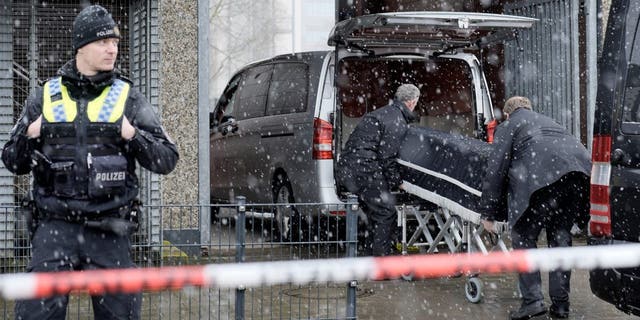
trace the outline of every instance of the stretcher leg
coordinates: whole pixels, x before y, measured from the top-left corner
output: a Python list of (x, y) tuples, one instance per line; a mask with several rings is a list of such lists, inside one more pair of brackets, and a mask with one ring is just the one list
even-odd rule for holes
[[(457, 251), (457, 246), (452, 240), (458, 238), (454, 235), (458, 232), (456, 225), (454, 223), (456, 219), (454, 216), (450, 215), (446, 209), (441, 209), (442, 215), (437, 214), (433, 216), (440, 230), (434, 239), (434, 243), (438, 243), (442, 240), (448, 245), (449, 252), (453, 253)], [(435, 247), (437, 246), (432, 246), (427, 253), (431, 253), (435, 252)], [(442, 216), (446, 219), (443, 222)]]
[[(483, 227), (480, 213), (474, 211), (449, 198), (444, 197), (436, 192), (421, 187), (404, 180), (404, 190), (438, 206), (438, 210), (427, 213), (416, 211), (407, 211), (403, 218), (408, 220), (411, 215), (418, 221), (418, 227), (407, 242), (408, 246), (414, 245), (421, 233), (427, 238), (427, 253), (438, 252), (438, 247), (445, 243), (451, 253), (460, 252), (465, 252), (469, 253), (480, 252), (487, 254), (491, 251), (500, 250), (504, 252), (508, 251), (501, 234), (506, 233), (508, 226), (506, 222), (495, 222), (494, 226), (497, 234), (496, 238), (487, 240), (483, 235)], [(482, 300), (483, 290), (482, 281), (478, 278), (478, 274), (473, 274), (468, 276), (465, 286), (465, 295), (470, 302), (477, 303)], [(428, 229), (429, 222), (435, 222), (438, 232)], [(408, 232), (406, 222), (403, 228), (403, 233)], [(431, 232), (436, 233), (433, 237)]]
[[(428, 223), (436, 213), (427, 211), (420, 211), (413, 207), (408, 207), (404, 206), (398, 209), (398, 214), (399, 220), (398, 224), (401, 228), (402, 232), (401, 239), (402, 253), (407, 255), (410, 247), (417, 247), (422, 252), (426, 251), (422, 248), (438, 252), (437, 245), (429, 229)], [(411, 235), (411, 236), (407, 241), (407, 235), (410, 231), (408, 230), (407, 221), (410, 217), (417, 222), (418, 225)], [(421, 243), (419, 242), (420, 236), (424, 236), (426, 242)]]

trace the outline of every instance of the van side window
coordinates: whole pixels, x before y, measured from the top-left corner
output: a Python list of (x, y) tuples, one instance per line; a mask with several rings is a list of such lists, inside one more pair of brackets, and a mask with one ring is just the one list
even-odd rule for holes
[[(640, 45), (640, 40), (636, 37), (633, 44), (631, 44), (628, 48), (631, 52), (631, 60), (627, 68), (627, 73), (623, 105), (624, 106), (622, 131), (625, 133), (634, 134), (640, 134), (640, 48), (637, 47)], [(640, 24), (636, 20), (635, 30), (636, 30), (635, 34), (638, 34), (638, 29)]]
[(334, 94), (333, 90), (334, 70), (335, 69), (334, 65), (330, 65), (328, 68), (325, 78), (322, 99), (325, 100), (332, 99)]
[(624, 122), (633, 122), (640, 123), (640, 64), (630, 64), (628, 68), (627, 77), (625, 88), (624, 111)]
[(240, 82), (242, 78), (242, 75), (236, 75), (229, 83), (226, 88), (217, 104), (215, 112), (215, 120), (217, 124), (223, 122), (223, 116), (234, 116), (233, 111), (234, 101)]
[(303, 112), (307, 110), (308, 88), (308, 66), (303, 63), (280, 63), (274, 65), (269, 92), (267, 108), (267, 115), (273, 115)]
[(273, 66), (271, 65), (261, 65), (249, 69), (245, 72), (242, 80), (239, 85), (238, 91), (234, 100), (234, 104), (232, 114), (237, 120), (241, 120), (246, 119), (264, 116), (265, 114), (266, 103)]

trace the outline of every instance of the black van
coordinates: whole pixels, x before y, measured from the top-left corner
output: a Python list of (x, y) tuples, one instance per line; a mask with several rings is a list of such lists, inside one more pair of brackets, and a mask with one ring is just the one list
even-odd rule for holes
[[(640, 241), (640, 20), (640, 4), (634, 0), (613, 0), (611, 6), (602, 54), (599, 63), (599, 78), (595, 116), (592, 158), (590, 226), (589, 245), (617, 244)], [(596, 270), (590, 271), (590, 284), (592, 292), (600, 298), (613, 304), (625, 312), (640, 315), (640, 267), (635, 268)]]

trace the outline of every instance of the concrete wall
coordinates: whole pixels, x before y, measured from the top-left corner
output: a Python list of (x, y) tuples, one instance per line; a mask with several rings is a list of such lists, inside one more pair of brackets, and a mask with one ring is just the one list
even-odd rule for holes
[[(197, 41), (197, 0), (160, 0), (160, 12), (161, 66), (160, 73), (161, 101), (163, 125), (177, 145), (180, 153), (180, 160), (175, 171), (169, 175), (163, 177), (162, 188), (164, 203), (187, 203), (192, 204), (198, 202), (198, 146), (197, 135), (198, 93), (197, 72), (198, 68)], [(197, 217), (188, 217), (194, 221)]]

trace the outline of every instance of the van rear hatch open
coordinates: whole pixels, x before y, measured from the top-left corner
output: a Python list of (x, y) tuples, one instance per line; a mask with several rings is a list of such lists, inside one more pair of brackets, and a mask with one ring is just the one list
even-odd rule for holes
[(330, 46), (353, 48), (396, 48), (401, 47), (426, 48), (436, 51), (442, 51), (454, 47), (468, 47), (480, 45), (513, 37), (519, 28), (530, 28), (537, 19), (525, 17), (493, 14), (462, 12), (399, 12), (395, 13), (384, 13), (363, 16), (343, 21), (337, 24), (332, 31), (328, 42)]
[(475, 55), (467, 50), (480, 48), (490, 43), (512, 38), (516, 35), (518, 29), (530, 28), (537, 19), (504, 15), (458, 12), (400, 12), (376, 14), (358, 17), (340, 22), (332, 30), (328, 43), (335, 47), (335, 80), (337, 100), (334, 128), (337, 159), (350, 134), (365, 113), (387, 105), (400, 84), (412, 83), (421, 88), (421, 97), (414, 112), (418, 118), (417, 125), (477, 138), (486, 139), (487, 126), (493, 119), (493, 110), (487, 84), (479, 62)]
[[(386, 105), (399, 84), (411, 82), (422, 88), (422, 96), (416, 109), (421, 123), (446, 131), (456, 132), (479, 138), (484, 138), (483, 127), (494, 117), (485, 79), (477, 59), (473, 54), (460, 52), (463, 48), (480, 47), (489, 43), (514, 37), (518, 29), (530, 28), (537, 19), (517, 16), (462, 12), (398, 12), (362, 16), (339, 22), (332, 31), (328, 43), (335, 47), (335, 75), (337, 91), (338, 110), (336, 128), (338, 135), (336, 145), (342, 146), (363, 113)], [(445, 123), (432, 121), (436, 117)], [(343, 116), (349, 121), (341, 121)]]

